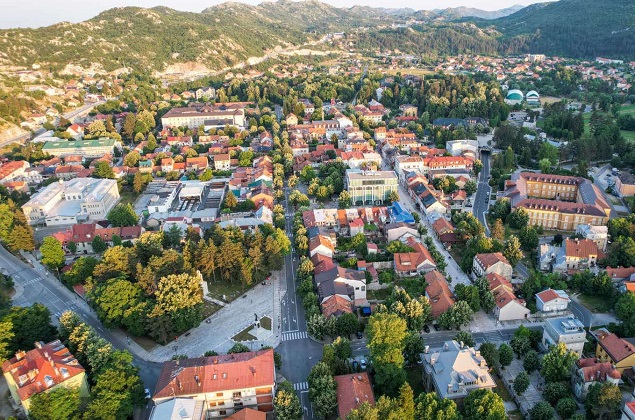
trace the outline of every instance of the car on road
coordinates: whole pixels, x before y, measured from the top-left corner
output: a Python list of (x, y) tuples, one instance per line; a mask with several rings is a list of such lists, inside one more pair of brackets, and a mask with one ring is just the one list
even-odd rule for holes
[(360, 366), (362, 370), (366, 370), (367, 366), (367, 363), (365, 359), (361, 359), (360, 362)]
[(352, 365), (354, 371), (358, 371), (360, 367), (360, 363), (356, 360), (353, 360)]
[(425, 333), (429, 333), (430, 331), (430, 329), (428, 325), (424, 325), (423, 330)]
[(149, 400), (150, 398), (151, 400), (151, 394), (150, 389), (146, 388), (144, 389), (145, 397), (145, 398)]
[(362, 331), (357, 331), (356, 335), (358, 339), (359, 339), (363, 338), (363, 334)]
[(436, 332), (437, 330), (437, 332), (440, 331), (441, 328), (436, 324), (433, 324), (433, 326)]

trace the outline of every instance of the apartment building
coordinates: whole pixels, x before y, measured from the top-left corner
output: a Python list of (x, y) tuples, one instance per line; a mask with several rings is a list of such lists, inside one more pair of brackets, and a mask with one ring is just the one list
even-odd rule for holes
[(185, 398), (203, 403), (203, 410), (207, 413), (206, 418), (214, 418), (225, 417), (246, 407), (265, 412), (272, 411), (275, 392), (275, 371), (273, 349), (251, 352), (185, 359), (165, 362), (157, 383), (153, 399), (156, 405), (177, 398)]
[(246, 126), (245, 109), (248, 103), (242, 102), (234, 102), (230, 103), (220, 103), (212, 105), (195, 106), (178, 108), (174, 108), (167, 112), (161, 119), (163, 127), (186, 127), (190, 129), (196, 129), (202, 125), (207, 130), (214, 128), (223, 128), (227, 125), (241, 129)]
[(353, 203), (370, 204), (380, 204), (389, 198), (390, 192), (398, 192), (398, 178), (394, 171), (363, 171), (350, 169), (346, 171), (345, 180), (345, 185), (351, 197)]
[(105, 220), (108, 213), (118, 201), (120, 197), (116, 180), (106, 179), (76, 178), (69, 181), (60, 181), (46, 186), (36, 194), (26, 203), (21, 207), (29, 224), (52, 226)]
[(98, 138), (100, 139), (88, 140), (66, 141), (65, 140), (55, 141), (47, 141), (43, 146), (42, 151), (54, 156), (64, 157), (70, 155), (78, 155), (89, 158), (98, 158), (108, 154), (113, 155), (114, 153), (114, 148), (120, 146), (116, 140), (108, 138)]
[(584, 344), (586, 341), (586, 332), (581, 321), (574, 317), (562, 317), (546, 319), (543, 325), (543, 333), (542, 346), (546, 351), (550, 347), (562, 342), (566, 345), (567, 349), (576, 353), (580, 356), (582, 353)]

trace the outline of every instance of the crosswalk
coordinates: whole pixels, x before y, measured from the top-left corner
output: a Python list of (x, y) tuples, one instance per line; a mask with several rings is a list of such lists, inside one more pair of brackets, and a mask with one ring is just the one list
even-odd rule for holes
[(308, 382), (300, 382), (298, 383), (294, 383), (293, 386), (294, 390), (299, 392), (300, 391), (304, 391), (308, 390)]
[(501, 341), (502, 337), (499, 330), (496, 331), (492, 331), (484, 332), (482, 333), (483, 337), (476, 340), (476, 341), (481, 342), (496, 342)]
[(299, 340), (308, 338), (307, 332), (305, 331), (299, 331), (297, 332), (283, 332), (282, 337), (282, 341), (286, 341)]
[(66, 309), (61, 310), (54, 313), (54, 317), (57, 318), (59, 318), (64, 312), (69, 311), (76, 311), (79, 307), (79, 305), (75, 303), (70, 303)]
[(23, 282), (20, 282), (21, 285), (25, 286), (40, 282), (42, 279), (42, 277), (33, 277), (35, 278), (31, 278)]

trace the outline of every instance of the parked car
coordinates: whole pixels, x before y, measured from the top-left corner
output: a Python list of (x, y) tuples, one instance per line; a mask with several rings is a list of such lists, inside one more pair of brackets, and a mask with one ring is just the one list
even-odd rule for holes
[(150, 398), (151, 400), (151, 393), (149, 389), (147, 388), (144, 389), (145, 397), (145, 398), (149, 400)]
[(360, 364), (360, 366), (362, 370), (366, 370), (367, 366), (367, 363), (365, 359), (361, 359)]
[(359, 339), (363, 338), (363, 334), (362, 331), (357, 331), (356, 335), (358, 339)]
[(425, 333), (429, 333), (430, 331), (430, 329), (428, 325), (426, 325), (428, 324), (424, 325), (423, 329)]

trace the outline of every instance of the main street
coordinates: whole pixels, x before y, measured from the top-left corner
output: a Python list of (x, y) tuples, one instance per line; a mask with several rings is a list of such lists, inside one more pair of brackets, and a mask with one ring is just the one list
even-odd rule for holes
[[(17, 306), (28, 306), (38, 302), (50, 309), (55, 324), (60, 315), (65, 311), (70, 310), (76, 313), (102, 337), (112, 344), (116, 348), (122, 350), (129, 350), (124, 333), (111, 331), (105, 328), (85, 302), (74, 293), (65, 288), (55, 277), (43, 269), (35, 269), (10, 253), (4, 248), (0, 246), (0, 265), (2, 272), (11, 276), (15, 284), (16, 293), (12, 303)], [(153, 390), (161, 370), (161, 364), (143, 360), (133, 354), (133, 364), (139, 368), (141, 378), (148, 389)]]
[(490, 166), (490, 151), (481, 150), (481, 160), (483, 167), (479, 175), (477, 192), (474, 197), (473, 207), (472, 212), (485, 228), (488, 235), (489, 235), (489, 228), (485, 220), (487, 211), (489, 207), (489, 202), (491, 195), (491, 187), (489, 186)]
[(281, 301), (281, 316), (282, 333), (281, 342), (276, 349), (282, 356), (282, 375), (293, 384), (301, 399), (305, 419), (313, 419), (313, 413), (311, 405), (308, 399), (308, 387), (307, 378), (312, 367), (321, 359), (322, 351), (322, 345), (308, 338), (304, 309), (296, 293), (296, 273), (299, 262), (299, 257), (295, 250), (293, 231), (293, 218), (294, 210), (288, 200), (289, 188), (285, 186), (286, 224), (286, 232), (291, 241), (293, 251), (284, 258), (285, 270), (286, 292)]

